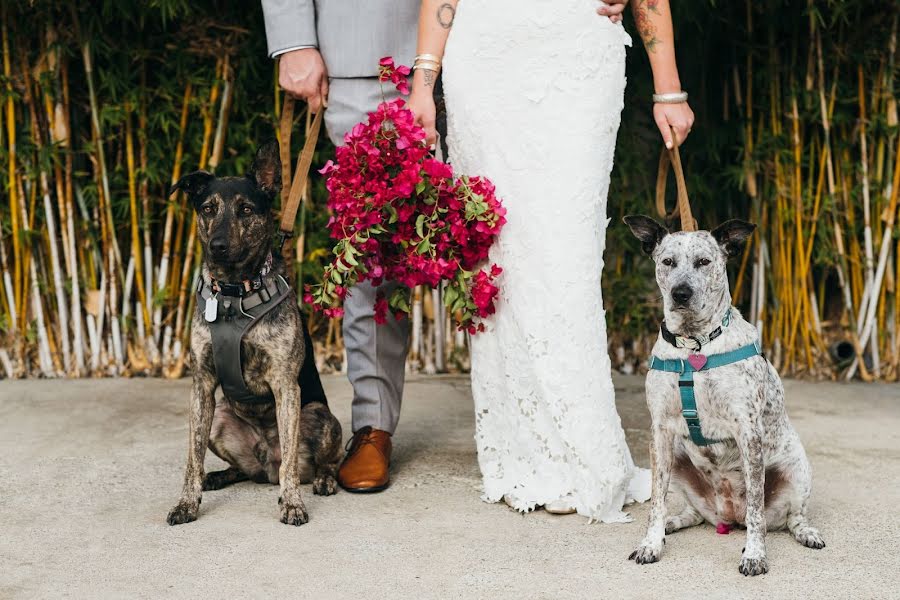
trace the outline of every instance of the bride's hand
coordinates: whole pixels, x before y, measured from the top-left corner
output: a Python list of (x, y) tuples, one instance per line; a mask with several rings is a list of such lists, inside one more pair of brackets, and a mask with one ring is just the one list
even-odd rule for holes
[(694, 114), (687, 102), (677, 104), (655, 103), (653, 109), (654, 119), (663, 138), (666, 148), (671, 149), (673, 146), (672, 135), (670, 127), (674, 128), (679, 147), (684, 142), (691, 131), (692, 126), (694, 122)]
[(436, 121), (436, 108), (433, 96), (430, 88), (423, 90), (418, 90), (414, 89), (409, 98), (408, 103), (408, 107), (413, 113), (415, 117), (415, 122), (425, 130), (426, 134), (426, 141), (429, 146), (436, 142), (437, 134), (435, 123)]
[(602, 0), (600, 6), (597, 10), (597, 13), (602, 16), (608, 16), (611, 22), (616, 23), (621, 21), (623, 17), (622, 15), (629, 0)]

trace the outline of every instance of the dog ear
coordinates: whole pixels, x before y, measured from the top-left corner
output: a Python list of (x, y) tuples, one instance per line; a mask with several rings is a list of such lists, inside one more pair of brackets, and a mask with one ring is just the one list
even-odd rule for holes
[(757, 226), (752, 223), (736, 219), (732, 219), (721, 224), (710, 232), (728, 257), (734, 257), (740, 254), (743, 249), (745, 241), (750, 237), (755, 230)]
[(669, 233), (667, 229), (651, 218), (643, 215), (631, 215), (623, 217), (623, 220), (630, 228), (635, 237), (642, 242), (642, 248), (645, 253), (650, 255), (665, 236)]
[(184, 176), (175, 183), (169, 190), (169, 196), (178, 191), (184, 191), (192, 205), (196, 208), (198, 204), (202, 199), (204, 191), (208, 185), (216, 177), (210, 173), (205, 171), (196, 171)]
[(282, 186), (280, 152), (277, 140), (273, 139), (259, 147), (247, 177), (255, 183), (258, 188), (273, 198), (280, 192)]

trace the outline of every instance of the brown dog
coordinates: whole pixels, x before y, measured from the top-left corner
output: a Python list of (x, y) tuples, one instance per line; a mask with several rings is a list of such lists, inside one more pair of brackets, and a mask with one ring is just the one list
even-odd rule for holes
[[(198, 232), (204, 255), (202, 275), (193, 322), (190, 348), (193, 378), (190, 406), (190, 441), (181, 497), (166, 519), (171, 526), (196, 520), (203, 490), (215, 490), (243, 480), (281, 484), (281, 522), (297, 526), (309, 521), (298, 485), (312, 481), (314, 494), (334, 494), (341, 447), (341, 426), (322, 399), (302, 404), (298, 377), (306, 355), (304, 340), (307, 335), (294, 294), (283, 277), (283, 264), (271, 251), (275, 223), (270, 208), (281, 187), (278, 148), (274, 142), (260, 148), (248, 176), (218, 178), (202, 170), (181, 178), (172, 189), (184, 191), (197, 213)], [(204, 457), (207, 446), (231, 467), (204, 476)], [(217, 400), (214, 394), (220, 385), (224, 394)]]

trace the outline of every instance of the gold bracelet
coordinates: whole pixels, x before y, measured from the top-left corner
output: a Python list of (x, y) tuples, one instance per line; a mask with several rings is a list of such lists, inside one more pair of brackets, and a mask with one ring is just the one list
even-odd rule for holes
[(414, 63), (413, 70), (419, 70), (417, 69), (432, 71), (436, 73), (440, 71), (440, 64), (430, 61), (422, 61), (415, 64)]
[(429, 54), (425, 53), (426, 54), (420, 54), (415, 57), (415, 62), (419, 62), (421, 60), (430, 62), (434, 62), (440, 65), (441, 61), (441, 58), (433, 54)]

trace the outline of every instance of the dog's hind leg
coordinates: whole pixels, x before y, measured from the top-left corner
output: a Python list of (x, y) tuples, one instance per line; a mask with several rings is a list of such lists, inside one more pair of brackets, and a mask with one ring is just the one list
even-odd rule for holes
[(704, 518), (691, 504), (686, 504), (684, 508), (680, 514), (668, 517), (666, 522), (665, 531), (667, 535), (675, 532), (679, 530), (699, 525), (704, 522)]
[(216, 405), (210, 437), (209, 448), (218, 457), (229, 464), (229, 469), (209, 474), (204, 482), (204, 490), (216, 490), (247, 479), (263, 483), (269, 482), (269, 477), (265, 467), (266, 458), (265, 449), (266, 445), (259, 432), (237, 416), (232, 406), (225, 399), (219, 399)]
[(239, 469), (235, 467), (230, 467), (224, 470), (207, 473), (203, 482), (203, 491), (207, 491), (218, 490), (239, 482), (250, 480), (249, 476)]
[(301, 425), (304, 438), (308, 443), (315, 467), (315, 474), (313, 482), (313, 492), (318, 495), (331, 495), (337, 492), (337, 483), (336, 478), (341, 456), (342, 429), (340, 423), (331, 413), (326, 405), (318, 403), (312, 403), (303, 408)]
[(825, 547), (825, 542), (817, 528), (811, 526), (806, 515), (807, 507), (807, 503), (805, 499), (792, 505), (788, 512), (786, 525), (796, 541), (807, 547), (815, 549), (820, 549)]

